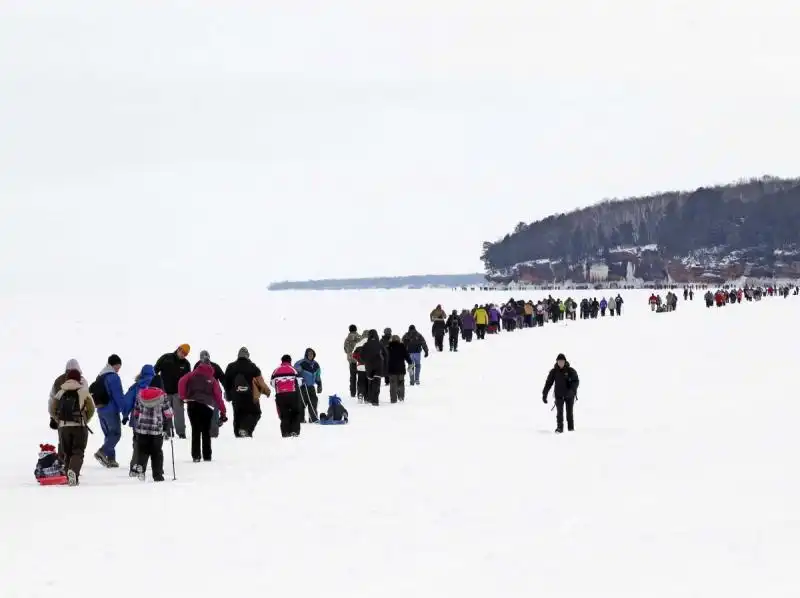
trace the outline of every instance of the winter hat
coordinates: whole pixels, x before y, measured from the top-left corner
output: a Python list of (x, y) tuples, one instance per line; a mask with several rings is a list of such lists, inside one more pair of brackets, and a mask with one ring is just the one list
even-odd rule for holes
[(356, 332), (357, 332), (357, 326), (353, 324), (349, 326), (349, 332), (353, 333)]
[(281, 358), (281, 363), (291, 363), (292, 361), (291, 357), (287, 354), (284, 354)]
[(178, 346), (178, 350), (179, 350), (183, 351), (185, 355), (189, 355), (191, 348), (189, 344), (184, 343)]
[(237, 357), (240, 358), (244, 358), (248, 359), (250, 358), (250, 354), (249, 350), (245, 347), (241, 347), (239, 351)]
[(81, 376), (82, 378), (80, 371), (74, 369), (70, 369), (66, 374), (67, 381), (68, 380), (72, 380), (77, 382), (81, 382)]
[(417, 330), (416, 329), (415, 325), (410, 325), (408, 330), (409, 332), (413, 332)]
[(111, 354), (113, 355), (110, 355), (107, 362), (109, 366), (121, 366), (122, 364), (121, 358), (116, 354)]
[(200, 355), (199, 353), (199, 358), (202, 363), (210, 363), (210, 355), (208, 351), (206, 350), (201, 350)]
[(562, 361), (560, 360), (566, 361), (566, 358), (564, 354), (563, 353), (559, 353), (556, 359), (556, 361)]
[(388, 327), (386, 328), (385, 328), (383, 332), (385, 336), (391, 336), (392, 332), (392, 329)]
[(77, 360), (73, 358), (74, 359), (69, 359), (67, 363), (66, 362), (65, 372), (72, 370), (78, 371), (78, 372), (82, 373), (81, 367), (80, 366)]

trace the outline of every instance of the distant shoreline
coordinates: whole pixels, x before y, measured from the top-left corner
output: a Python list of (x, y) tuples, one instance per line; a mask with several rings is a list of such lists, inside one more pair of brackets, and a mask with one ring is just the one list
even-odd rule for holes
[(485, 274), (476, 273), (474, 274), (431, 275), (418, 275), (395, 277), (376, 277), (341, 279), (327, 279), (317, 280), (272, 282), (268, 287), (269, 291), (299, 290), (357, 290), (380, 289), (408, 289), (438, 287), (445, 288), (488, 285)]

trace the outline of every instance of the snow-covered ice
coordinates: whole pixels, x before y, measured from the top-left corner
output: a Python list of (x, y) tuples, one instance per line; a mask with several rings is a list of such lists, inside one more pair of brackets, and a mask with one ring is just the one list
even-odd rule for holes
[[(439, 302), (448, 310), (506, 297), (500, 293), (426, 291), (265, 293), (250, 297), (137, 293), (133, 296), (9, 296), (3, 299), (2, 373), (5, 409), (0, 454), (0, 594), (4, 598), (189, 596), (506, 597), (787, 597), (800, 595), (795, 565), (800, 552), (799, 405), (793, 389), (800, 304), (793, 297), (707, 310), (701, 301), (680, 302), (675, 314), (652, 314), (646, 306), (647, 291), (623, 291), (626, 315), (505, 334), (424, 360), (421, 388), (409, 388), (406, 403), (397, 405), (370, 407), (345, 399), (352, 418), (349, 427), (304, 427), (300, 439), (280, 439), (274, 407), (264, 398), (264, 416), (253, 440), (235, 440), (227, 424), (214, 445), (214, 463), (192, 464), (186, 441), (175, 441), (177, 482), (145, 483), (126, 477), (131, 437), (126, 429), (119, 450), (120, 470), (104, 470), (88, 456), (79, 488), (41, 488), (32, 479), (38, 443), (57, 439), (47, 426), (46, 399), (50, 383), (75, 356), (91, 379), (112, 351), (121, 354), (126, 388), (140, 367), (185, 341), (192, 345), (192, 362), (204, 348), (224, 367), (245, 344), (262, 370), (272, 371), (284, 351), (298, 359), (307, 346), (316, 348), (323, 370), (325, 394), (347, 395), (347, 368), (341, 346), (349, 324), (400, 331), (415, 322), (427, 335), (429, 311)], [(564, 352), (581, 376), (575, 434), (554, 435), (554, 413), (540, 401), (544, 379), (558, 352)], [(102, 437), (95, 419), (87, 455), (97, 449)]]

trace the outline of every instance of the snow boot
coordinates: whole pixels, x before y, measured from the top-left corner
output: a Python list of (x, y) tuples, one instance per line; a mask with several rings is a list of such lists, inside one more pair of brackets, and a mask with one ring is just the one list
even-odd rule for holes
[(140, 465), (137, 465), (133, 468), (136, 472), (136, 477), (137, 477), (139, 481), (144, 482), (146, 479), (146, 475), (144, 467)]
[(102, 465), (107, 468), (109, 467), (109, 459), (100, 451), (102, 450), (98, 450), (94, 455), (95, 459)]
[(555, 431), (556, 434), (560, 434), (563, 433), (563, 428), (556, 428)]
[(196, 463), (200, 463), (201, 461), (201, 459), (199, 458), (193, 458), (193, 462)]
[(67, 473), (68, 483), (69, 486), (78, 486), (79, 484), (78, 474), (74, 471), (70, 469)]

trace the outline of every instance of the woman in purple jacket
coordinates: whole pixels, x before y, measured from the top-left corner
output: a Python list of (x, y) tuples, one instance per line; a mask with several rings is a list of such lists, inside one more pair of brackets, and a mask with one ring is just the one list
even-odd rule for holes
[(471, 342), (476, 326), (475, 317), (466, 309), (462, 311), (460, 318), (461, 324), (462, 337), (467, 343)]

